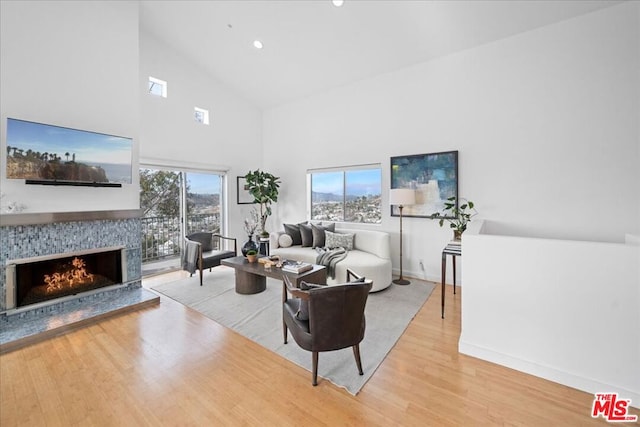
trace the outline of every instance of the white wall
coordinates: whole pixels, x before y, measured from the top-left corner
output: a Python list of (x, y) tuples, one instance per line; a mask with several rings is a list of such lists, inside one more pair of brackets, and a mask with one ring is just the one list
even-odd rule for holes
[(637, 244), (590, 242), (514, 237), (468, 232), (463, 238), (465, 263), (463, 269), (465, 285), (462, 295), (462, 330), (459, 346), (460, 352), (519, 370), (589, 392), (617, 392), (636, 403), (640, 402), (640, 277), (637, 266), (640, 248)]
[[(0, 129), (0, 184), (7, 199), (25, 205), (28, 212), (52, 212), (124, 209), (137, 209), (139, 205), (137, 159), (139, 117), (138, 76), (138, 5), (135, 1), (48, 2), (2, 1), (0, 5), (0, 108), (1, 112)], [(9, 117), (134, 138), (134, 170), (133, 183), (119, 188), (92, 188), (25, 185), (23, 180), (6, 180), (6, 121)]]
[[(389, 156), (459, 150), (460, 196), (474, 200), (482, 217), (493, 219), (492, 232), (530, 236), (621, 242), (626, 232), (637, 233), (640, 229), (639, 78), (639, 2), (629, 2), (479, 47), (334, 90), (264, 112), (265, 168), (282, 176), (284, 185), (276, 214), (280, 222), (305, 218), (305, 171), (310, 168), (379, 162), (383, 168), (383, 189), (389, 189)], [(405, 219), (404, 274), (422, 276), (417, 261), (424, 258), (427, 277), (439, 281), (440, 250), (451, 236), (449, 231), (426, 219)], [(398, 219), (389, 217), (387, 191), (383, 192), (383, 223), (379, 228), (393, 233), (394, 266), (398, 267)]]
[[(238, 237), (240, 245), (246, 239), (242, 226), (242, 219), (247, 216), (252, 205), (237, 205), (236, 177), (245, 175), (250, 169), (256, 169), (262, 166), (262, 147), (261, 143), (262, 117), (261, 111), (230, 91), (223, 85), (168, 46), (143, 30), (140, 34), (140, 84), (141, 108), (140, 153), (142, 163), (150, 159), (162, 164), (188, 166), (198, 169), (228, 171), (229, 235)], [(168, 98), (161, 98), (147, 93), (149, 75), (168, 82)], [(210, 125), (204, 125), (194, 121), (194, 107), (208, 109), (210, 116)]]

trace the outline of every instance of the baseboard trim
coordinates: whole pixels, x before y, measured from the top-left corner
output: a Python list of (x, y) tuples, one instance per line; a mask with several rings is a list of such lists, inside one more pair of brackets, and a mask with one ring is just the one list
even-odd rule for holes
[[(403, 270), (403, 277), (411, 279), (412, 278), (427, 281), (433, 282), (437, 284), (441, 284), (441, 276), (431, 275), (424, 272), (412, 271)], [(400, 272), (398, 268), (393, 268), (392, 271), (393, 276), (398, 277)], [(452, 285), (451, 273), (447, 277), (447, 284)], [(457, 283), (456, 286), (461, 287), (461, 283)]]
[(535, 376), (592, 394), (600, 392), (616, 392), (623, 398), (632, 400), (631, 405), (635, 408), (640, 409), (640, 392), (626, 389), (625, 388), (576, 375), (550, 367), (541, 365), (536, 363), (465, 342), (461, 335), (458, 346), (459, 353), (474, 357)]

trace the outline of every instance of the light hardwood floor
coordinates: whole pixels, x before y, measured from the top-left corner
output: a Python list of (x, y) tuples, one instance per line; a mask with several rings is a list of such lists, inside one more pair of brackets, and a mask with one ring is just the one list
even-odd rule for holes
[[(447, 426), (505, 425), (534, 426), (582, 426), (607, 424), (589, 417), (593, 395), (456, 353), (460, 330), (460, 293), (454, 299), (451, 287), (447, 287), (447, 319), (440, 319), (440, 291), (438, 286), (386, 359), (356, 397), (320, 378), (318, 387), (311, 387), (309, 372), (170, 299), (162, 297), (160, 305), (108, 319), (28, 347), (0, 356), (0, 422), (1, 426), (134, 426), (288, 425)], [(182, 276), (182, 271), (144, 280), (145, 287)]]

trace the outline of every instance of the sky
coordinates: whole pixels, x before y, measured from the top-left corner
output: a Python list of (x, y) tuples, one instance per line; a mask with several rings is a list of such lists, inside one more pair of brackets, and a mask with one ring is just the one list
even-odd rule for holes
[[(353, 195), (357, 196), (368, 195), (377, 195), (381, 194), (381, 169), (365, 169), (361, 170), (352, 170), (346, 171), (347, 195)], [(323, 193), (329, 193), (341, 195), (343, 192), (343, 171), (337, 172), (312, 173), (312, 183), (313, 191)]]
[[(367, 170), (357, 170), (347, 171), (347, 182), (348, 186), (347, 191), (348, 195), (377, 195), (381, 194), (381, 169), (369, 169)], [(187, 176), (190, 192), (201, 194), (220, 194), (220, 175), (187, 172)], [(330, 172), (326, 173), (313, 173), (313, 191), (327, 193), (342, 194), (343, 184), (342, 185), (343, 172)]]
[(13, 119), (9, 118), (7, 122), (7, 146), (20, 148), (25, 152), (29, 149), (34, 151), (54, 153), (66, 161), (65, 153), (76, 153), (75, 162), (90, 162), (96, 164), (102, 164), (106, 163), (131, 165), (132, 159), (132, 140), (128, 138), (97, 133)]
[(187, 172), (187, 180), (189, 187), (189, 192), (193, 193), (202, 194), (220, 194), (220, 176), (212, 174), (203, 174), (199, 173)]

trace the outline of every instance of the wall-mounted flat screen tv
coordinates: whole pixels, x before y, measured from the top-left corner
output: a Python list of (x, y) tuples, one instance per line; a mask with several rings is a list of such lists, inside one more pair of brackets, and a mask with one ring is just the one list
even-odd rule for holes
[(18, 119), (8, 118), (6, 139), (7, 145), (7, 162), (6, 175), (7, 179), (24, 179), (27, 184), (64, 185), (119, 186), (132, 183), (132, 139), (130, 138), (27, 121)]

